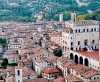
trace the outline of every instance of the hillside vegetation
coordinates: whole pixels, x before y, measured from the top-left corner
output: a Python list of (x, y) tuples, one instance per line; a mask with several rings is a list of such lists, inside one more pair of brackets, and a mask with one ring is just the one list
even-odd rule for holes
[(66, 20), (70, 19), (70, 12), (76, 11), (77, 15), (86, 15), (86, 19), (93, 19), (100, 20), (100, 16), (99, 14), (100, 12), (97, 10), (100, 10), (100, 1), (98, 0), (85, 0), (85, 2), (82, 0), (79, 1), (82, 2), (83, 2), (87, 5), (79, 6), (79, 5), (76, 0), (0, 0), (0, 21), (10, 20), (19, 21), (29, 22), (34, 21), (36, 20), (38, 15), (42, 15), (42, 19), (49, 20), (58, 20), (58, 17), (60, 13), (63, 13), (64, 15), (64, 20)]

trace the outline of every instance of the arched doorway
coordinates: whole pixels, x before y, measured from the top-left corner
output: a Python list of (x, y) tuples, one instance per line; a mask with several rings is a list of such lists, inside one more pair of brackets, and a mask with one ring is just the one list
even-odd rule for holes
[(83, 64), (83, 58), (81, 57), (79, 58), (80, 64)]
[(73, 53), (70, 53), (70, 59), (73, 60), (74, 58)]
[(75, 55), (75, 63), (78, 64), (78, 57), (79, 56)]
[(84, 62), (85, 66), (89, 66), (89, 62), (87, 58), (85, 58)]

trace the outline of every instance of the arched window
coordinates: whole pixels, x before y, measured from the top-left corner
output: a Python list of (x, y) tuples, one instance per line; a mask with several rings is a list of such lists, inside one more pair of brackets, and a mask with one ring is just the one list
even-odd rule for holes
[(70, 55), (70, 59), (72, 59), (73, 61), (74, 57), (72, 52)]
[(85, 66), (89, 66), (89, 62), (87, 58), (85, 58), (84, 62)]
[(78, 57), (79, 56), (75, 55), (75, 63), (78, 64)]
[(83, 58), (81, 57), (78, 59), (80, 60), (80, 64), (83, 64)]

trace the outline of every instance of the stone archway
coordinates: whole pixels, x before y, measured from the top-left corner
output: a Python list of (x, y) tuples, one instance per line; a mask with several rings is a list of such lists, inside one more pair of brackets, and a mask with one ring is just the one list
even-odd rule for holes
[(70, 53), (70, 59), (73, 60), (74, 58), (73, 53)]
[(84, 64), (85, 66), (89, 66), (89, 62), (87, 58), (84, 59)]
[(79, 56), (75, 55), (75, 63), (78, 64), (78, 57)]
[(83, 57), (80, 57), (79, 59), (79, 63), (82, 64), (83, 64)]

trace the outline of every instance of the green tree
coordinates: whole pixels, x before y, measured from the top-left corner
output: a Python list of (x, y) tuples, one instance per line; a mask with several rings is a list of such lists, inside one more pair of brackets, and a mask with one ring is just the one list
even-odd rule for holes
[(62, 49), (58, 48), (60, 49), (55, 49), (53, 52), (55, 56), (61, 57), (62, 55)]
[(6, 68), (8, 64), (8, 59), (6, 58), (2, 60), (4, 61), (1, 63), (1, 66), (4, 68)]
[(5, 39), (0, 38), (0, 44), (2, 47), (6, 47), (7, 45), (7, 40)]

